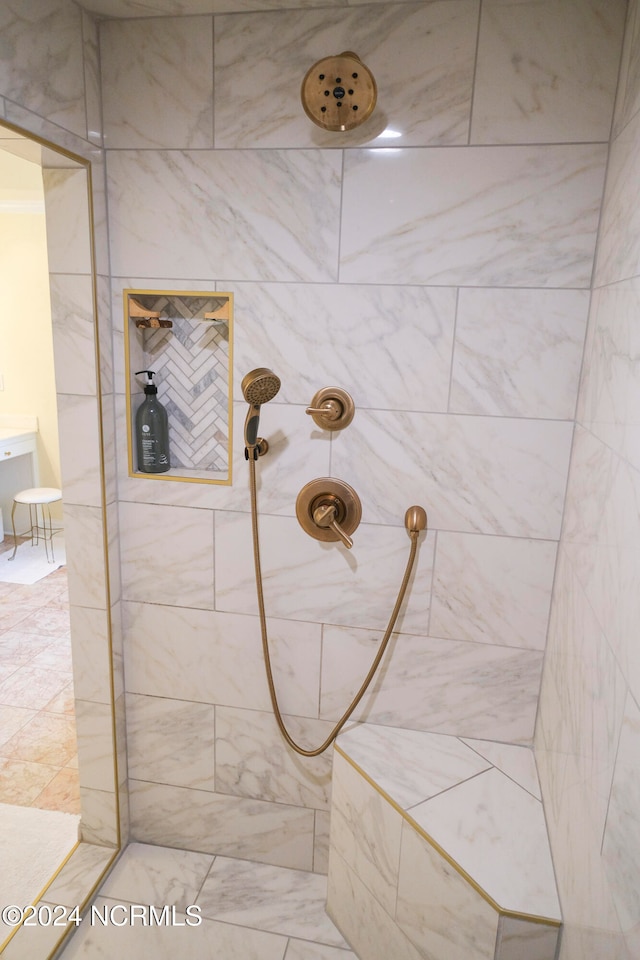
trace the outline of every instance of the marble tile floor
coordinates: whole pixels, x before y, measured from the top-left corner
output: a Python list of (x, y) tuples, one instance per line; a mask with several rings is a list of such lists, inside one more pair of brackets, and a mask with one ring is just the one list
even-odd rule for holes
[[(355, 960), (355, 956), (325, 912), (326, 877), (305, 871), (133, 842), (127, 847), (113, 871), (100, 888), (92, 906), (103, 915), (112, 916), (117, 922), (104, 925), (87, 914), (59, 955), (59, 960), (96, 960), (116, 954), (134, 959), (152, 956), (157, 960), (172, 960), (176, 957), (196, 960)], [(158, 915), (163, 905), (175, 906), (176, 925), (150, 925), (135, 917), (122, 925), (118, 925), (129, 913), (130, 904), (156, 908)], [(187, 926), (187, 907), (199, 906), (202, 919), (200, 925)]]
[[(80, 806), (66, 567), (61, 567), (31, 586), (0, 582), (0, 802), (79, 814)], [(6, 535), (0, 553), (13, 549), (13, 538)]]

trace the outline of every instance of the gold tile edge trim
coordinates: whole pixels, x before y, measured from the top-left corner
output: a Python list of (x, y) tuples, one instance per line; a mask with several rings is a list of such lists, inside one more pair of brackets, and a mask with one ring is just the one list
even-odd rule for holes
[(563, 921), (536, 914), (529, 914), (501, 907), (464, 869), (461, 865), (457, 863), (437, 841), (432, 837), (368, 774), (335, 742), (334, 749), (396, 810), (414, 831), (433, 847), (436, 851), (500, 916), (522, 920), (533, 923), (541, 924), (560, 928)]
[[(127, 465), (129, 478), (138, 479), (207, 484), (219, 486), (231, 486), (233, 482), (233, 365), (234, 295), (232, 291), (175, 290), (140, 288), (122, 288), (124, 321), (125, 385), (127, 440)], [(164, 294), (171, 296), (186, 296), (201, 297), (208, 294), (224, 296), (228, 297), (230, 303), (229, 334), (227, 406), (228, 410), (228, 427), (229, 433), (227, 447), (228, 467), (226, 479), (202, 478), (197, 477), (171, 476), (164, 474), (148, 474), (132, 468), (134, 462), (132, 428), (133, 413), (130, 387), (131, 371), (130, 359), (128, 298), (135, 294), (147, 295)]]
[[(85, 166), (87, 181), (87, 199), (88, 203), (92, 293), (94, 314), (94, 351), (96, 371), (96, 400), (98, 421), (101, 503), (102, 516), (105, 610), (107, 629), (109, 664), (109, 680), (114, 783), (116, 845), (119, 850), (122, 843), (119, 761), (118, 754), (118, 727), (116, 713), (116, 691), (114, 667), (112, 597), (109, 547), (108, 504), (106, 480), (105, 430), (104, 425), (104, 395), (102, 387), (101, 351), (100, 346), (101, 321), (97, 283), (98, 274), (97, 269), (94, 205), (93, 170), (91, 161), (86, 161)], [(115, 419), (115, 410), (112, 406), (114, 441), (116, 428)], [(114, 366), (113, 347), (110, 359), (112, 371)], [(113, 479), (117, 485), (117, 475)]]
[[(97, 285), (97, 267), (94, 208), (93, 171), (92, 161), (52, 142), (1, 117), (0, 125), (9, 128), (24, 138), (35, 142), (72, 161), (85, 171), (88, 212), (92, 298), (94, 326), (94, 352), (96, 367), (96, 393), (95, 398), (98, 417), (100, 480), (103, 543), (105, 604), (108, 637), (111, 722), (113, 750), (116, 845), (112, 856), (94, 884), (81, 902), (82, 909), (88, 903), (122, 848), (120, 785), (118, 769), (117, 732), (115, 693), (115, 681), (113, 663), (113, 633), (107, 513), (107, 503), (103, 409), (104, 396), (102, 389), (100, 342), (100, 320)], [(84, 841), (78, 840), (38, 896), (37, 903), (77, 849)], [(58, 939), (54, 948), (47, 956), (50, 960), (71, 931), (70, 925)], [(22, 922), (0, 945), (0, 955), (22, 926)], [(103, 157), (103, 148), (97, 148)], [(82, 809), (80, 815), (80, 827), (82, 824)], [(94, 847), (99, 844), (87, 844)]]
[[(100, 846), (96, 844), (89, 844), (85, 841), (78, 840), (39, 893), (32, 901), (32, 905), (36, 906), (42, 900), (45, 893), (57, 878), (74, 854), (83, 844), (89, 846)], [(114, 861), (120, 853), (120, 849), (114, 848), (112, 855), (96, 880), (79, 905), (81, 912), (89, 902), (102, 883), (108, 870), (113, 866)], [(59, 949), (65, 939), (70, 936), (77, 927), (72, 923), (67, 923), (52, 949), (47, 955), (47, 960), (51, 960)], [(0, 945), (0, 955), (23, 927), (23, 920), (19, 925), (14, 928), (5, 940)], [(105, 851), (110, 848), (104, 847)]]

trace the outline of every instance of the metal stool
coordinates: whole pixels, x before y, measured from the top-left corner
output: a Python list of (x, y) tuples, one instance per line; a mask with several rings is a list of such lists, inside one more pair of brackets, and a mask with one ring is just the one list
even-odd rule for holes
[[(62, 500), (61, 489), (45, 487), (37, 487), (21, 491), (14, 496), (11, 515), (12, 529), (14, 540), (14, 551), (9, 560), (13, 560), (16, 555), (18, 546), (15, 527), (15, 512), (18, 504), (25, 504), (29, 506), (30, 533), (32, 546), (37, 545), (42, 538), (44, 542), (47, 562), (55, 562), (53, 543), (53, 537), (57, 531), (53, 530), (51, 521), (50, 504)], [(51, 560), (49, 561), (48, 543), (51, 543)], [(38, 506), (40, 510), (42, 523), (38, 523)]]

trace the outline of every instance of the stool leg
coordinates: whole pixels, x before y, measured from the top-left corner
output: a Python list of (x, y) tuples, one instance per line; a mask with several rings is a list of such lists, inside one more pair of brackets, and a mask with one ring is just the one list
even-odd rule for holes
[[(38, 535), (38, 518), (37, 503), (35, 506), (29, 503), (29, 517), (31, 529), (31, 546), (38, 545), (39, 540)], [(35, 511), (35, 525), (34, 522), (34, 509)], [(35, 532), (35, 538), (34, 535), (34, 530)]]
[(15, 526), (15, 511), (17, 506), (17, 502), (15, 500), (13, 503), (11, 515), (12, 529), (14, 540), (14, 549), (13, 553), (9, 559), (10, 561), (14, 559), (16, 555), (18, 546), (17, 541)]
[[(42, 508), (43, 518), (43, 524), (45, 535), (44, 537), (45, 541), (45, 549), (47, 552), (47, 561), (52, 563), (55, 562), (53, 538), (50, 505), (47, 505), (47, 512), (49, 524), (48, 538), (47, 536), (44, 504)], [(47, 538), (51, 545), (51, 560), (49, 561), (47, 547)]]

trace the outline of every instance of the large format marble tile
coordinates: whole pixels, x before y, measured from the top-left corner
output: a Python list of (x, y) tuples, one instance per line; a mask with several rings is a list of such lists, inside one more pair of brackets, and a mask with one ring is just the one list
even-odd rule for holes
[(287, 944), (286, 938), (269, 933), (203, 919), (199, 925), (188, 925), (185, 914), (177, 913), (175, 925), (141, 925), (140, 921), (120, 925), (127, 912), (116, 900), (100, 897), (95, 902), (95, 908), (102, 915), (113, 916), (114, 921), (104, 925), (97, 919), (94, 924), (84, 923), (65, 948), (63, 954), (64, 960), (102, 960), (106, 957), (121, 954), (133, 957), (151, 954), (157, 960), (173, 960), (178, 956), (197, 956), (199, 960), (257, 960), (283, 960)]
[[(243, 374), (260, 365), (271, 367), (281, 379), (281, 390), (274, 401), (308, 405), (317, 389), (327, 385), (339, 385), (354, 397), (357, 418), (359, 408), (446, 411), (457, 294), (455, 289), (367, 284), (306, 284), (240, 283), (222, 280), (218, 287), (235, 290), (234, 383), (236, 400), (241, 400), (240, 384)], [(300, 428), (290, 442), (301, 442)], [(322, 432), (312, 422), (316, 439)]]
[(636, 320), (640, 302), (640, 286), (636, 278), (593, 290), (593, 295), (577, 418), (582, 425), (633, 465), (636, 469), (640, 469), (640, 434), (636, 412), (640, 398), (640, 369), (636, 361), (640, 344)]
[[(353, 719), (398, 727), (471, 737), (529, 743), (533, 736), (542, 664), (542, 652), (481, 644), (399, 634), (391, 643), (377, 678), (354, 714)], [(372, 632), (350, 628), (325, 627), (321, 709), (321, 717), (338, 720), (359, 687), (375, 655), (380, 636)]]
[(577, 761), (571, 755), (552, 753), (538, 749), (536, 753), (549, 838), (565, 924), (598, 927), (602, 929), (617, 929), (619, 924), (609, 881), (605, 873), (602, 851), (603, 826), (592, 811), (592, 800), (597, 786), (579, 770)]
[(81, 903), (91, 889), (92, 885), (98, 882), (114, 855), (114, 849), (82, 842), (75, 850), (72, 856), (65, 864), (63, 868), (46, 892), (48, 902), (60, 904), (71, 907)]
[(602, 836), (609, 803), (609, 797), (625, 704), (627, 685), (613, 652), (565, 555), (560, 560), (556, 576), (555, 599), (552, 613), (538, 715), (536, 742), (553, 753), (571, 756), (582, 781), (589, 784), (589, 810), (594, 836)]
[[(259, 432), (269, 443), (268, 454), (260, 458), (256, 470), (258, 508), (260, 513), (295, 516), (296, 502), (299, 491), (313, 477), (330, 475), (330, 432), (318, 430), (310, 416), (305, 415), (305, 406), (281, 403), (279, 393), (273, 401), (262, 407)], [(247, 412), (247, 403), (233, 403), (233, 482), (231, 486), (219, 489), (215, 506), (222, 509), (250, 511), (250, 481), (248, 465), (244, 455), (244, 424)], [(264, 361), (260, 358), (251, 365), (237, 368), (236, 380)], [(307, 405), (311, 402), (313, 390), (309, 394)]]
[(214, 765), (214, 746), (215, 742), (214, 707), (208, 704), (194, 703), (187, 701), (129, 694), (126, 701), (128, 774), (132, 778), (208, 790), (215, 790)]
[(314, 850), (313, 867), (314, 872), (326, 875), (328, 871), (329, 843), (330, 829), (330, 811), (325, 811), (315, 810)]
[(130, 600), (190, 606), (207, 609), (213, 608), (213, 519), (211, 513), (195, 509), (120, 502), (120, 547), (124, 599)]
[(110, 678), (111, 662), (109, 643), (109, 624), (105, 610), (93, 610), (89, 607), (74, 607), (71, 611), (71, 621), (73, 625), (73, 684), (75, 693), (79, 700), (95, 700), (101, 703), (111, 703), (111, 682)]
[(83, 8), (82, 15), (82, 28), (84, 63), (84, 72), (87, 138), (97, 145), (102, 146), (102, 121), (101, 88), (98, 31), (98, 20)]
[(634, 641), (636, 624), (640, 615), (640, 595), (638, 588), (640, 522), (636, 505), (640, 496), (640, 476), (636, 470), (590, 433), (577, 427), (572, 461), (573, 462), (565, 513), (566, 532), (565, 549), (600, 627), (604, 632), (630, 688), (637, 699), (640, 694), (640, 650)]
[(102, 485), (101, 454), (99, 424), (99, 411), (94, 397), (63, 394), (59, 392), (57, 396), (58, 429), (63, 498), (65, 505), (72, 504), (101, 507), (102, 503)]
[(540, 788), (534, 754), (532, 749), (511, 744), (485, 740), (478, 740), (465, 738), (464, 742), (499, 770), (530, 793), (539, 800), (541, 799)]
[(553, 290), (483, 289), (467, 288), (459, 291), (456, 327), (456, 336), (449, 411), (459, 413), (567, 419), (574, 418), (590, 293), (576, 290)]
[(349, 960), (355, 956), (351, 951), (332, 947), (307, 941), (297, 940), (290, 938), (287, 950), (287, 960)]
[(622, 929), (626, 931), (636, 927), (640, 921), (640, 830), (636, 813), (640, 799), (640, 786), (638, 782), (638, 762), (640, 735), (640, 710), (630, 695), (627, 701), (616, 759), (609, 806), (603, 841), (602, 853)]
[[(361, 410), (349, 429), (349, 438), (340, 438), (332, 450), (332, 473), (348, 478), (362, 500), (364, 523), (402, 524), (407, 506), (421, 503), (427, 511), (430, 529), (554, 539), (559, 535), (573, 426), (572, 422), (525, 420), (504, 418)], [(371, 470), (371, 450), (378, 451), (375, 468)]]
[(52, 274), (49, 279), (52, 318), (56, 387), (58, 393), (95, 396), (97, 392), (95, 347), (95, 332), (92, 279), (90, 275), (77, 275)]
[(450, 960), (464, 960), (471, 956), (479, 960), (493, 960), (498, 922), (498, 913), (461, 874), (407, 823), (403, 823), (400, 868), (396, 920), (400, 928), (418, 949), (422, 957), (440, 955)]
[[(598, 286), (637, 276), (640, 271), (640, 208), (635, 200), (640, 189), (640, 179), (638, 157), (640, 138), (640, 112), (637, 112), (626, 126), (612, 143), (609, 160), (605, 193), (604, 197), (595, 274), (595, 282)], [(629, 197), (634, 197), (634, 202), (630, 202)]]
[(98, 507), (71, 504), (67, 503), (64, 507), (64, 524), (69, 582), (69, 597), (71, 604), (101, 609), (106, 608), (105, 563), (103, 511)]
[(498, 770), (491, 769), (458, 785), (455, 789), (435, 797), (411, 809), (411, 818), (448, 853), (499, 906), (508, 910), (560, 921), (560, 911), (549, 849), (542, 804)]
[[(242, 279), (336, 281), (341, 166), (339, 152), (310, 150), (270, 151), (171, 151), (114, 151), (108, 158), (108, 187), (110, 195), (110, 231), (114, 275), (180, 276), (184, 279), (226, 275)], [(260, 183), (260, 191), (246, 189), (248, 184)], [(175, 245), (176, 230), (180, 231), (181, 243)]]
[(345, 154), (340, 280), (344, 282), (409, 283), (473, 286), (589, 287), (606, 161), (606, 145), (444, 148), (415, 151), (399, 149), (355, 150)]
[(620, 69), (619, 84), (615, 110), (613, 131), (614, 135), (618, 133), (637, 111), (640, 106), (640, 7), (637, 0), (630, 0), (628, 7), (627, 20)]
[(471, 143), (527, 143), (585, 141), (608, 141), (616, 89), (618, 59), (624, 26), (625, 4), (622, 0), (573, 0), (561, 3), (551, 0), (523, 0), (517, 3), (507, 3), (502, 0), (488, 0), (483, 6), (475, 81)]
[[(90, 209), (88, 201), (88, 176), (85, 168), (47, 168), (45, 163), (43, 178), (45, 201), (49, 271), (54, 274), (78, 274), (91, 275), (93, 267), (92, 260)], [(90, 301), (84, 305), (87, 310), (93, 308)]]
[(496, 949), (496, 954), (500, 960), (553, 960), (556, 956), (556, 952), (559, 936), (559, 927), (533, 923), (510, 917), (503, 917), (500, 924), (498, 945)]
[(394, 915), (398, 876), (402, 816), (369, 780), (364, 777), (337, 751), (334, 757), (331, 814), (331, 850), (337, 851), (390, 916)]
[(115, 868), (100, 888), (100, 894), (105, 897), (137, 903), (147, 903), (151, 905), (172, 904), (183, 912), (189, 904), (193, 904), (213, 861), (212, 855), (200, 854), (171, 848), (132, 843), (127, 847)]
[(564, 922), (560, 949), (558, 960), (583, 960), (587, 956), (598, 957), (598, 960), (633, 960), (633, 955), (628, 952), (622, 932), (616, 929), (596, 928), (589, 924), (583, 925), (573, 924)]
[(234, 857), (310, 871), (312, 865), (314, 811), (283, 804), (221, 795), (199, 790), (131, 780), (130, 789), (131, 840)]
[[(409, 552), (409, 539), (404, 529), (361, 524), (354, 535), (354, 548), (350, 550), (338, 543), (321, 543), (308, 536), (294, 518), (262, 516), (261, 521), (261, 550), (267, 614), (288, 619), (384, 628), (387, 624), (395, 602)], [(252, 556), (250, 519), (248, 515), (218, 512), (216, 516), (215, 548), (216, 552), (216, 609), (232, 612), (253, 612), (257, 611)], [(420, 544), (414, 575), (398, 625), (409, 632), (424, 632), (428, 608), (431, 573), (432, 538), (428, 536)]]
[[(205, 148), (213, 146), (213, 23), (210, 17), (164, 17), (150, 20), (106, 20), (101, 24), (100, 49), (102, 76), (104, 137), (107, 148)], [(135, 97), (130, 96), (131, 89), (136, 91)]]
[(204, 917), (222, 920), (228, 923), (254, 926), (267, 931), (307, 939), (337, 947), (347, 947), (346, 943), (325, 912), (327, 882), (325, 878), (311, 873), (263, 864), (249, 863), (217, 856), (198, 896), (198, 902)]
[[(126, 679), (128, 692), (266, 711), (271, 709), (262, 654), (260, 627), (258, 617), (213, 612), (143, 603), (125, 603), (123, 609)], [(270, 619), (267, 623), (272, 665), (282, 709), (286, 714), (317, 717), (321, 646), (321, 628), (319, 624)], [(175, 637), (180, 637), (180, 657), (175, 657)]]
[[(267, 713), (227, 707), (216, 707), (215, 768), (215, 783), (217, 792), (238, 796), (329, 810), (331, 783), (331, 750), (312, 758), (300, 757), (285, 743), (271, 711)], [(306, 749), (316, 749), (331, 732), (332, 723), (285, 716), (283, 719), (292, 738)]]
[[(385, 144), (391, 137), (395, 145), (462, 144), (467, 143), (478, 13), (478, 0), (463, 0), (457, 3), (402, 4), (392, 3), (377, 6), (373, 17), (369, 6), (257, 13), (216, 18), (215, 87), (215, 147), (344, 147), (370, 142)], [(307, 118), (300, 102), (300, 83), (309, 68), (318, 60), (344, 49), (354, 50), (376, 77), (380, 97), (374, 114), (360, 127), (349, 133), (324, 132)], [(271, 53), (267, 59), (261, 54), (267, 45)]]
[(0, 16), (0, 31), (4, 39), (5, 52), (0, 65), (0, 87), (5, 97), (17, 102), (55, 123), (81, 136), (86, 136), (83, 61), (82, 10), (64, 0), (54, 0), (44, 5), (39, 0), (21, 0), (20, 4), (4, 4)]
[(113, 724), (113, 710), (111, 704), (101, 704), (76, 700), (75, 709), (77, 724), (78, 759), (81, 786), (109, 792), (116, 791), (115, 750)]
[(438, 535), (435, 563), (430, 632), (438, 636), (543, 650), (545, 646), (555, 564), (556, 544), (550, 541), (450, 533), (441, 531)]
[(349, 729), (338, 737), (337, 747), (365, 772), (399, 806), (405, 810), (454, 786), (458, 783), (489, 768), (491, 764), (455, 738), (419, 731), (378, 726), (367, 723)]
[(387, 960), (391, 957), (407, 960), (423, 960), (423, 954), (414, 946), (336, 850), (331, 851), (328, 885), (327, 913), (339, 926), (346, 939), (359, 957), (365, 957), (369, 960)]
[[(118, 822), (118, 813), (122, 819), (126, 804), (126, 787), (121, 785), (119, 795), (109, 791), (96, 790), (92, 788), (80, 787), (80, 800), (82, 815), (82, 822), (80, 828), (80, 835), (82, 840), (88, 843), (115, 848), (119, 845)], [(128, 830), (122, 829), (119, 836), (128, 836)]]

